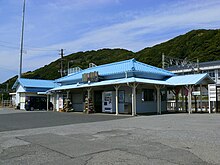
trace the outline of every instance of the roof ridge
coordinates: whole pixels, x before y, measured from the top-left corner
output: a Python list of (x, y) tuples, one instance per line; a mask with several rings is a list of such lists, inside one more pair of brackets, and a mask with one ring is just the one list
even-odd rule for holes
[(85, 70), (89, 69), (87, 70), (94, 68), (99, 68), (105, 66), (105, 67), (111, 65), (117, 65), (117, 64), (129, 62), (133, 60), (135, 58), (132, 58), (132, 59), (120, 61), (118, 61), (106, 64), (98, 65), (98, 66), (85, 69)]
[(51, 80), (39, 79), (26, 78), (17, 78), (20, 80), (24, 79), (25, 80), (34, 80), (47, 81), (54, 81), (56, 80)]
[(164, 69), (154, 66), (141, 62), (137, 61), (134, 61), (137, 63), (141, 65), (149, 67), (155, 69), (159, 71), (162, 71), (166, 73), (173, 74), (173, 73)]
[(55, 81), (60, 80), (62, 80), (64, 78), (70, 77), (83, 72), (96, 68), (99, 68), (105, 66), (103, 67), (108, 67), (110, 65), (116, 65), (122, 63), (130, 62), (133, 61), (137, 61), (133, 58), (131, 59), (120, 61), (114, 62), (106, 64), (99, 65), (95, 67), (87, 68), (80, 71), (66, 76), (55, 80)]

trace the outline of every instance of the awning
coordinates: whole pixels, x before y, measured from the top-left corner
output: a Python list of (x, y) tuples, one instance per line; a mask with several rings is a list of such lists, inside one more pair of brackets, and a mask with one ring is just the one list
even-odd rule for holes
[(211, 79), (211, 77), (206, 73), (202, 73), (204, 74), (196, 74), (186, 75), (174, 76), (166, 80), (167, 83), (169, 83), (174, 86), (192, 85), (207, 84), (213, 84), (215, 83), (213, 79)]
[(48, 91), (55, 91), (71, 89), (83, 88), (90, 87), (100, 86), (113, 85), (119, 84), (134, 83), (142, 83), (147, 84), (164, 85), (171, 85), (165, 81), (157, 80), (146, 79), (138, 78), (130, 77), (132, 78), (125, 78), (121, 79), (109, 80), (98, 82), (89, 83), (85, 84), (80, 84), (66, 85), (54, 88)]

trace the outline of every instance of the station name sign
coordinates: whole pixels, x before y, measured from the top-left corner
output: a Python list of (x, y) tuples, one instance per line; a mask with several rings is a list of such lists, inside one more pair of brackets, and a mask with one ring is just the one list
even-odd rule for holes
[(98, 82), (99, 78), (98, 72), (97, 71), (93, 71), (95, 72), (85, 73), (82, 75), (82, 81), (85, 82)]

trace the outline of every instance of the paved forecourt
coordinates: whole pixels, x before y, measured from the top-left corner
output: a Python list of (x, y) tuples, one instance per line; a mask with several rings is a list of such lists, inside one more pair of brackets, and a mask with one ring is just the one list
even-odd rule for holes
[(47, 127), (63, 125), (82, 123), (95, 122), (99, 121), (112, 120), (131, 117), (128, 115), (121, 115), (117, 116), (113, 114), (86, 114), (78, 112), (64, 113), (57, 112), (37, 111), (25, 111), (19, 110), (5, 109), (1, 109), (0, 112), (0, 132), (4, 131), (17, 130), (34, 128)]
[[(220, 149), (220, 114), (170, 114), (166, 115), (143, 116), (131, 117), (123, 117), (116, 120), (109, 120), (93, 122), (80, 122), (73, 124), (65, 125), (8, 131), (4, 131), (0, 132), (0, 164), (7, 165), (20, 164), (24, 165), (29, 164), (33, 164), (58, 165), (60, 164), (69, 165), (73, 164), (80, 165), (88, 164), (86, 165), (120, 164), (124, 165), (131, 164), (143, 165), (150, 164), (164, 165), (165, 164), (196, 164), (200, 165), (213, 164), (220, 164), (220, 159), (219, 155)], [(82, 117), (94, 117), (97, 115), (82, 115)], [(33, 112), (37, 114), (40, 112)]]

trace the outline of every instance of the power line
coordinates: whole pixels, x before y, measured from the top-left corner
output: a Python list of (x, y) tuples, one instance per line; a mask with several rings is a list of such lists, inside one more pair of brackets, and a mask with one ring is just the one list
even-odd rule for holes
[(0, 66), (0, 68), (8, 71), (15, 72), (15, 70), (9, 69), (3, 66)]
[[(43, 48), (28, 46), (28, 45), (23, 47), (25, 47), (25, 50), (30, 51), (61, 51), (58, 49), (47, 48)], [(0, 41), (0, 43), (0, 46), (3, 47), (14, 49), (19, 49), (19, 47), (12, 43), (4, 41)], [(1, 43), (5, 43), (3, 44), (1, 44)]]
[(5, 47), (11, 49), (17, 49), (18, 51), (19, 47), (17, 47), (8, 45), (0, 44), (1, 47)]
[(0, 40), (1, 43), (3, 43), (15, 45), (14, 43), (5, 41)]
[[(25, 47), (24, 49), (23, 47), (23, 51), (25, 49), (27, 51), (60, 51), (57, 49), (47, 49), (39, 48), (29, 47)], [(0, 47), (4, 47), (10, 49), (14, 49), (19, 50), (19, 47), (9, 45), (1, 44), (0, 43)]]
[(55, 49), (49, 49), (35, 48), (30, 48), (26, 47), (29, 48), (25, 50), (32, 51), (59, 51), (61, 50)]

